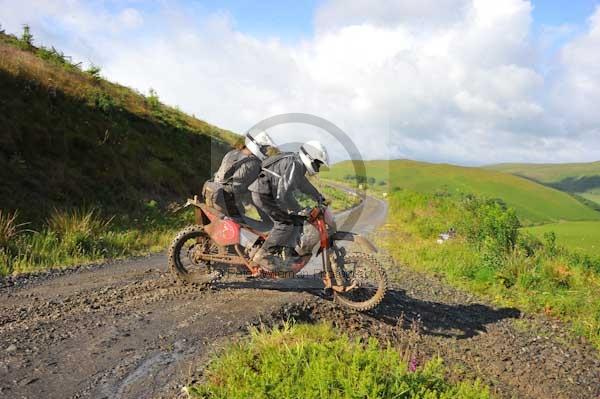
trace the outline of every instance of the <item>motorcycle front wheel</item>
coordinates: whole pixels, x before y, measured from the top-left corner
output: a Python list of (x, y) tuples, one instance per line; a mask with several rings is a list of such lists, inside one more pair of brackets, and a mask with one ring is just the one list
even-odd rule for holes
[(366, 311), (374, 308), (381, 303), (387, 291), (388, 285), (388, 280), (387, 275), (383, 266), (375, 256), (363, 253), (346, 253), (338, 262), (339, 271), (346, 286), (356, 282), (356, 288), (346, 292), (335, 292), (334, 297), (335, 301), (350, 308), (360, 311)]

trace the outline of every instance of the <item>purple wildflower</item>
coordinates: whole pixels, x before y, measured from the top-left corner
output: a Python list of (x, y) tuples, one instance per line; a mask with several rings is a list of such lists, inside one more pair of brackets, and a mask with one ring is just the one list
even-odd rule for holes
[(416, 371), (419, 364), (418, 363), (418, 359), (417, 361), (416, 357), (412, 357), (409, 362), (408, 367), (408, 371), (412, 373), (413, 373)]

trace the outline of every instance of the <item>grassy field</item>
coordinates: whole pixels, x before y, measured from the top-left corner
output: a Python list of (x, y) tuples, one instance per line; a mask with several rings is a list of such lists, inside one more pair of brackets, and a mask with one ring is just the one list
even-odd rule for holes
[(446, 370), (440, 358), (435, 358), (418, 367), (412, 365), (397, 348), (384, 346), (372, 337), (367, 343), (355, 340), (326, 324), (315, 325), (303, 324), (294, 325), (287, 323), (283, 328), (270, 331), (253, 330), (250, 339), (230, 346), (225, 352), (210, 363), (204, 383), (186, 388), (192, 398), (236, 399), (249, 398), (304, 398), (308, 399), (395, 398), (482, 399), (491, 398), (488, 387), (477, 381), (448, 382), (445, 377)]
[[(370, 188), (381, 191), (392, 191), (399, 188), (429, 193), (446, 191), (452, 194), (471, 193), (490, 198), (500, 198), (516, 210), (524, 225), (541, 224), (561, 221), (600, 220), (600, 213), (584, 205), (568, 194), (514, 175), (478, 168), (462, 167), (444, 164), (435, 164), (404, 160), (366, 162), (367, 176), (366, 180)], [(330, 171), (323, 173), (323, 177), (349, 182), (354, 173), (351, 162), (342, 162), (333, 166)]]
[(600, 222), (588, 221), (583, 221), (579, 222), (565, 222), (532, 227), (523, 229), (539, 238), (543, 238), (545, 234), (553, 232), (556, 234), (557, 240), (560, 245), (563, 245), (572, 250), (591, 255), (600, 256)]
[(536, 181), (561, 190), (579, 195), (600, 205), (600, 161), (596, 162), (586, 163), (544, 164), (500, 164), (487, 166), (486, 168), (516, 175), (523, 176)]

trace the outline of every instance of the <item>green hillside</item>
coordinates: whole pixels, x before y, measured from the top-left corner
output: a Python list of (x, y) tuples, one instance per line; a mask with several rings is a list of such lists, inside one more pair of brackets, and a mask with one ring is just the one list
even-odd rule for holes
[(529, 164), (525, 163), (501, 164), (486, 166), (485, 168), (499, 171), (525, 177), (558, 189), (568, 192), (580, 195), (586, 199), (600, 204), (600, 161), (596, 162), (586, 163), (544, 164)]
[[(366, 161), (367, 177), (371, 178), (370, 187), (383, 190), (392, 190), (396, 188), (404, 188), (422, 192), (447, 191), (451, 193), (474, 193), (491, 198), (501, 198), (510, 206), (514, 207), (524, 224), (537, 224), (555, 222), (563, 220), (600, 220), (600, 213), (582, 204), (570, 195), (514, 175), (478, 168), (463, 167), (445, 164), (435, 164), (404, 160), (392, 161)], [(354, 175), (354, 170), (350, 161), (335, 164), (329, 172), (322, 173), (325, 177), (343, 181), (350, 181)]]
[(175, 199), (179, 201), (193, 192), (198, 192), (201, 184), (217, 162), (237, 136), (161, 103), (155, 93), (145, 96), (131, 89), (104, 80), (97, 69), (85, 71), (57, 50), (33, 46), (30, 40), (0, 33), (0, 182), (0, 209), (7, 211), (18, 210), (23, 220), (38, 220), (54, 208), (65, 208), (84, 205), (123, 210), (139, 206), (140, 201), (154, 200), (164, 202)]
[(515, 163), (508, 163), (485, 166), (484, 168), (524, 176), (543, 183), (552, 183), (559, 182), (566, 179), (574, 177), (578, 177), (595, 176), (600, 175), (600, 161), (596, 162), (588, 163), (541, 164)]

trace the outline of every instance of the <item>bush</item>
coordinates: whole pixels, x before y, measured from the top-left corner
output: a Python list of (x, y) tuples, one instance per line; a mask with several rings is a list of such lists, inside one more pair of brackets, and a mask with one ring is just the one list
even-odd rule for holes
[(159, 110), (161, 104), (157, 93), (154, 89), (150, 88), (149, 93), (146, 99), (149, 106), (152, 111), (156, 111)]
[(220, 357), (211, 363), (206, 375), (206, 383), (188, 388), (191, 396), (197, 398), (319, 398), (490, 398), (489, 389), (478, 382), (468, 382), (450, 383), (445, 380), (443, 363), (438, 357), (420, 367), (408, 366), (394, 347), (382, 347), (373, 337), (366, 342), (354, 340), (325, 324), (311, 325), (294, 325), (287, 323), (282, 329), (269, 332), (252, 330), (250, 340), (232, 346)]
[(88, 75), (89, 75), (96, 81), (102, 80), (100, 75), (101, 69), (100, 67), (93, 64), (85, 71)]
[(31, 34), (29, 25), (25, 24), (24, 26), (23, 24), (23, 30), (22, 35), (20, 39), (20, 43), (21, 43), (23, 48), (28, 49), (32, 47), (33, 47), (33, 35)]
[[(461, 227), (468, 239), (473, 243), (478, 245), (495, 246), (498, 250), (506, 252), (514, 249), (518, 238), (520, 223), (515, 211), (512, 209), (507, 209), (503, 203), (496, 200), (485, 200), (479, 199), (473, 196), (467, 196), (462, 203), (463, 207), (468, 214), (467, 218), (462, 219)], [(495, 241), (490, 244), (490, 240)]]
[(92, 106), (103, 112), (103, 113), (107, 115), (113, 113), (117, 109), (117, 105), (115, 101), (109, 94), (99, 90), (95, 90), (97, 91), (92, 91), (89, 97)]
[(57, 65), (64, 66), (70, 65), (70, 63), (65, 55), (61, 52), (57, 50), (53, 47), (49, 49), (43, 46), (38, 48), (36, 52), (37, 56), (43, 59), (51, 62)]

